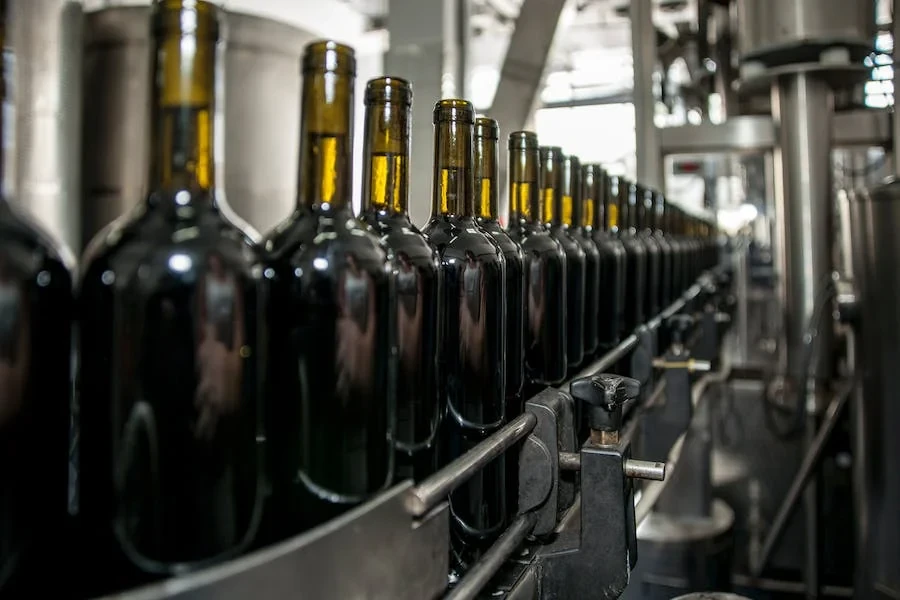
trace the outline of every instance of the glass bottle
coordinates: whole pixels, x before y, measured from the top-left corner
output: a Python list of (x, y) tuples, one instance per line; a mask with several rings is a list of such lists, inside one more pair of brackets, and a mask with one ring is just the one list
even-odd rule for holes
[(643, 243), (646, 251), (646, 274), (644, 304), (644, 313), (645, 321), (651, 319), (657, 315), (661, 309), (660, 304), (661, 258), (661, 250), (653, 234), (652, 223), (652, 213), (653, 191), (637, 183), (634, 189), (634, 203), (631, 210), (635, 212), (638, 239)]
[[(429, 243), (439, 251), (444, 277), (444, 341), (442, 353), (443, 392), (447, 408), (442, 428), (443, 464), (453, 460), (499, 429), (505, 422), (505, 264), (502, 254), (492, 239), (476, 222), (473, 188), (473, 139), (474, 109), (468, 101), (456, 99), (438, 101), (434, 108), (435, 142), (432, 216), (424, 231)], [(451, 494), (451, 558), (455, 573), (465, 571), (502, 531), (506, 521), (505, 462), (501, 455)]]
[(259, 403), (262, 396), (260, 370), (265, 363), (260, 331), (266, 322), (264, 285), (253, 234), (238, 221), (214, 186), (213, 125), (219, 9), (203, 0), (158, 0), (152, 16), (155, 65), (153, 83), (149, 194), (144, 202), (96, 236), (85, 253), (79, 300), (80, 352), (80, 512), (85, 528), (83, 556), (89, 557), (88, 590), (93, 594), (204, 566), (241, 553), (255, 540), (262, 510), (262, 490)]
[(566, 359), (566, 255), (560, 243), (550, 235), (541, 220), (543, 210), (539, 182), (540, 156), (537, 135), (529, 131), (518, 131), (510, 134), (508, 139), (510, 194), (510, 236), (521, 245), (524, 254), (525, 294), (525, 323), (524, 344), (526, 390), (523, 396), (530, 397), (544, 387), (561, 383), (565, 378), (567, 368)]
[[(474, 123), (474, 174), (477, 222), (484, 231), (490, 235), (503, 254), (506, 272), (506, 393), (505, 418), (508, 422), (523, 413), (524, 407), (522, 392), (524, 383), (524, 308), (525, 290), (523, 250), (502, 227), (499, 221), (499, 167), (498, 150), (499, 126), (495, 120), (479, 116)], [(514, 454), (506, 454), (506, 498), (509, 514), (515, 514), (518, 498), (519, 466)]]
[(394, 280), (386, 253), (373, 233), (352, 214), (352, 111), (356, 61), (352, 48), (329, 40), (307, 44), (302, 61), (303, 80), (297, 206), (293, 214), (268, 235), (265, 244), (266, 275), (272, 282), (269, 377), (269, 394), (266, 409), (269, 469), (272, 488), (271, 538), (281, 538), (322, 523), (353, 508), (393, 483), (395, 417), (394, 375)]
[(411, 83), (396, 77), (381, 77), (368, 82), (365, 95), (365, 127), (362, 211), (359, 217), (380, 239), (388, 254), (396, 281), (397, 375), (396, 385), (397, 419), (395, 441), (395, 482), (410, 478), (419, 481), (437, 469), (437, 435), (442, 411), (438, 375), (438, 351), (441, 346), (440, 311), (443, 291), (439, 256), (411, 220), (408, 213), (410, 140), (412, 89)]
[(652, 204), (650, 215), (652, 235), (660, 249), (660, 254), (659, 305), (661, 311), (667, 308), (676, 298), (672, 296), (673, 278), (673, 249), (663, 230), (664, 208), (665, 202), (664, 195), (658, 191), (652, 191)]
[[(583, 337), (584, 364), (589, 363), (595, 355), (598, 345), (598, 327), (600, 283), (600, 254), (595, 242), (587, 235), (584, 222), (587, 210), (584, 203), (583, 176), (580, 160), (575, 156), (569, 155), (565, 157), (563, 173), (563, 205), (566, 206), (570, 201), (572, 208), (568, 232), (581, 247), (585, 255), (585, 271)], [(563, 212), (563, 218), (569, 217)]]
[[(3, 172), (6, 128), (0, 117), (0, 178), (3, 188), (0, 198), (0, 598), (32, 597), (49, 584), (48, 569), (68, 559), (59, 547), (67, 527), (69, 425), (71, 388), (71, 322), (74, 312), (72, 268), (74, 261), (70, 251), (57, 243), (27, 214), (14, 206), (6, 196), (7, 175)], [(7, 2), (0, 2), (0, 48), (4, 47), (4, 34), (13, 21), (7, 19)], [(6, 77), (13, 74), (5, 71), (0, 79), (0, 100), (6, 101)]]
[(634, 183), (620, 177), (616, 181), (616, 187), (618, 191), (618, 210), (621, 220), (620, 238), (625, 246), (626, 254), (626, 287), (625, 320), (626, 329), (629, 333), (646, 320), (645, 307), (645, 300), (647, 276), (647, 254), (645, 246), (637, 237), (637, 226), (634, 201), (636, 192)]
[(566, 311), (567, 367), (569, 373), (575, 373), (582, 362), (584, 342), (583, 326), (584, 320), (584, 292), (586, 272), (584, 250), (569, 231), (568, 222), (571, 222), (571, 197), (566, 200), (562, 192), (563, 180), (564, 157), (560, 148), (542, 146), (540, 150), (541, 166), (541, 181), (544, 213), (543, 220), (550, 227), (550, 235), (560, 243), (566, 255), (566, 263), (567, 307)]
[(593, 215), (592, 230), (586, 228), (586, 233), (590, 234), (597, 245), (600, 257), (600, 292), (598, 304), (598, 353), (602, 354), (615, 347), (622, 340), (622, 334), (625, 329), (624, 317), (625, 305), (625, 270), (626, 252), (623, 244), (618, 238), (618, 214), (615, 194), (611, 194), (607, 188), (608, 176), (599, 165), (585, 165), (584, 170), (585, 218), (589, 216), (588, 206), (596, 208)]

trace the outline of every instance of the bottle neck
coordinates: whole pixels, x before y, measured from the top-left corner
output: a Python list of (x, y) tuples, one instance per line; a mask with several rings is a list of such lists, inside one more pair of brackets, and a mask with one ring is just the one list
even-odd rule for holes
[[(543, 221), (551, 225), (563, 225), (563, 200), (561, 180), (562, 162), (554, 152), (548, 156), (541, 156), (541, 183), (542, 187), (541, 194), (541, 200), (543, 211)], [(569, 221), (571, 218), (571, 207), (569, 212)], [(569, 208), (571, 205), (571, 198), (569, 198)]]
[(532, 225), (540, 225), (542, 212), (541, 195), (538, 182), (540, 156), (537, 148), (518, 148), (509, 150), (510, 200), (511, 211), (515, 211), (516, 217)]
[(497, 148), (497, 140), (482, 136), (476, 136), (474, 142), (474, 182), (477, 199), (475, 208), (477, 216), (485, 221), (496, 222), (499, 218), (499, 198), (497, 180), (497, 175), (499, 171), (499, 166)]
[(473, 180), (472, 124), (454, 120), (447, 120), (436, 123), (434, 172), (433, 185), (433, 214), (474, 217)]
[(610, 177), (607, 186), (605, 196), (606, 230), (617, 235), (620, 231), (620, 209), (619, 204), (621, 195), (620, 190), (623, 184), (622, 180), (617, 177)]
[(394, 103), (371, 104), (366, 109), (364, 149), (363, 202), (364, 208), (373, 209), (387, 214), (406, 215), (408, 211), (408, 168), (410, 152), (409, 136), (410, 126), (410, 107), (405, 105)]
[(172, 197), (182, 207), (189, 203), (212, 202), (212, 195), (208, 193), (214, 185), (214, 134), (213, 119), (214, 115), (216, 36), (208, 19), (213, 18), (201, 13), (197, 15), (196, 27), (190, 30), (156, 32), (155, 64), (153, 85), (150, 188), (166, 197)]
[(349, 209), (352, 191), (352, 108), (354, 77), (346, 73), (320, 70), (308, 70), (304, 75), (302, 103), (298, 207), (307, 208), (319, 213), (331, 213)]

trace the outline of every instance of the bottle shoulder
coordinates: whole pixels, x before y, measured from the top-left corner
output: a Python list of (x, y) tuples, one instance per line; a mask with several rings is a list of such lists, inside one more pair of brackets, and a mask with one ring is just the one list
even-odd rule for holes
[(206, 266), (244, 272), (259, 263), (259, 248), (256, 243), (258, 239), (253, 232), (249, 232), (214, 207), (198, 208), (190, 215), (173, 219), (163, 211), (141, 204), (104, 228), (90, 242), (82, 258), (82, 285), (88, 285), (94, 280), (127, 277), (139, 271), (142, 276), (165, 272), (177, 273), (185, 277)]
[(502, 254), (496, 243), (490, 235), (482, 230), (472, 218), (462, 218), (444, 215), (439, 215), (431, 220), (425, 228), (425, 234), (430, 244), (436, 248), (444, 261), (449, 256), (459, 257), (471, 255), (479, 259), (503, 261)]
[(574, 238), (566, 228), (559, 226), (551, 227), (550, 235), (559, 242), (566, 254), (569, 260), (578, 259), (584, 260), (585, 253), (582, 247)]
[(14, 246), (27, 253), (32, 257), (32, 261), (48, 268), (52, 268), (68, 272), (70, 279), (77, 270), (76, 262), (73, 252), (64, 244), (55, 239), (42, 225), (25, 210), (13, 206), (6, 200), (0, 200), (0, 245), (11, 250)]

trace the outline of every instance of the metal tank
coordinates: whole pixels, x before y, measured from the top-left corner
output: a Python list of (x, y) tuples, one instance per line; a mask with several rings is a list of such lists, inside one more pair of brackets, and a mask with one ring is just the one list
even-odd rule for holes
[(10, 190), (15, 202), (25, 207), (54, 236), (76, 250), (81, 246), (78, 222), (80, 194), (81, 78), (83, 38), (83, 13), (81, 3), (73, 0), (11, 0), (13, 24), (9, 32), (16, 73), (12, 81), (15, 118), (11, 120), (14, 130), (14, 150), (7, 153), (10, 157)]
[[(220, 68), (224, 70), (217, 108), (217, 186), (224, 192), (232, 209), (258, 231), (266, 232), (291, 212), (295, 203), (300, 104), (300, 59), (304, 45), (314, 37), (310, 33), (269, 19), (231, 12), (226, 14)], [(83, 181), (84, 197), (81, 218), (83, 244), (108, 223), (135, 205), (146, 192), (151, 60), (149, 7), (112, 7), (85, 15), (85, 84), (83, 158)]]
[[(802, 48), (842, 46), (867, 53), (872, 46), (875, 35), (875, 0), (738, 0), (737, 5), (739, 29), (739, 50), (742, 60), (783, 53), (790, 59), (785, 62), (797, 62), (797, 49)], [(809, 54), (814, 60), (818, 58), (816, 54)]]
[(854, 276), (860, 305), (859, 356), (856, 364), (861, 376), (861, 394), (851, 406), (853, 427), (855, 524), (857, 528), (857, 558), (854, 597), (863, 600), (878, 598), (900, 598), (900, 473), (896, 467), (900, 454), (900, 381), (897, 370), (900, 359), (900, 267), (900, 236), (896, 233), (900, 219), (900, 181), (892, 178), (884, 185), (854, 194), (851, 200), (851, 216)]

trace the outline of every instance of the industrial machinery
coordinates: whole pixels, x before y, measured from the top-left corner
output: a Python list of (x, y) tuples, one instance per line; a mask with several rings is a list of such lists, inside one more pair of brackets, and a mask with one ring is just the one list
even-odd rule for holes
[[(585, 234), (606, 241), (603, 229), (625, 227), (619, 269), (652, 247), (659, 280), (684, 282), (647, 300), (622, 304), (624, 273), (596, 299), (636, 318), (581, 364), (561, 383), (528, 389), (523, 413), (494, 428), (480, 427), (478, 442), (427, 477), (396, 483), (353, 509), (304, 533), (209, 567), (114, 596), (144, 600), (393, 598), (397, 599), (502, 597), (514, 600), (585, 598), (900, 598), (900, 409), (896, 371), (900, 349), (900, 181), (875, 182), (887, 164), (900, 178), (900, 121), (887, 109), (866, 106), (864, 89), (875, 65), (895, 64), (882, 40), (900, 35), (898, 24), (875, 15), (900, 16), (900, 0), (721, 0), (596, 2), (577, 5), (614, 4), (630, 19), (636, 124), (636, 173), (609, 176), (615, 200), (592, 198)], [(10, 0), (20, 11), (10, 42), (16, 48), (15, 192), (55, 235), (77, 250), (145, 192), (141, 142), (150, 126), (146, 106), (151, 59), (146, 6), (114, 6), (84, 13), (81, 3), (66, 0)], [(258, 230), (269, 230), (292, 212), (297, 180), (301, 52), (313, 33), (260, 16), (231, 12), (220, 62), (224, 75), (216, 121), (224, 129), (220, 187), (235, 194), (234, 211)], [(447, 498), (501, 456), (515, 473), (517, 498), (501, 534), (465, 570), (451, 570), (451, 506)], [(493, 111), (505, 135), (524, 126), (535, 99), (520, 91), (540, 53), (546, 54), (565, 2), (522, 0)], [(745, 201), (757, 216), (739, 231), (709, 243), (718, 182), (740, 171)], [(435, 65), (416, 54), (434, 43), (407, 25), (419, 2), (392, 0), (389, 4), (407, 7), (384, 63), (422, 70)], [(687, 209), (669, 201), (678, 175), (704, 180), (704, 206)], [(664, 32), (655, 25), (654, 12), (685, 8), (695, 15), (693, 24)], [(661, 128), (659, 110), (687, 106), (698, 122)], [(689, 81), (668, 82), (665, 68), (678, 59), (688, 65)], [(584, 165), (597, 190), (607, 184), (607, 172)], [(411, 197), (410, 215), (423, 214), (428, 199)], [(533, 182), (563, 207), (563, 194)], [(422, 189), (421, 175), (414, 168), (409, 189)], [(465, 1), (453, 18), (466, 18)], [(424, 90), (439, 85), (424, 76)]]

